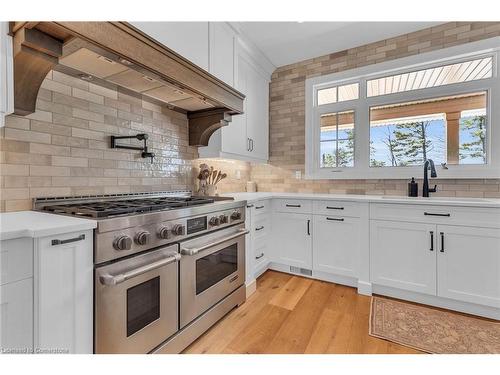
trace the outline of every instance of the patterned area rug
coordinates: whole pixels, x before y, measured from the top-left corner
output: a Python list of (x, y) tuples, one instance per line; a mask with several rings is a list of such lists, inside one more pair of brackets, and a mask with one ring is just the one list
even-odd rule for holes
[(372, 297), (371, 305), (369, 335), (388, 340), (403, 345), (430, 353), (447, 354), (500, 354), (500, 322), (491, 321), (432, 308), (379, 297)]

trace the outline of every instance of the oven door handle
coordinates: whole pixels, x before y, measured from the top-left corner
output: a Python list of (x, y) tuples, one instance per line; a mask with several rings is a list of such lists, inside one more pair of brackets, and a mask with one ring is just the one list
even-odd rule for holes
[(163, 259), (131, 270), (117, 275), (104, 274), (99, 277), (101, 284), (111, 286), (119, 284), (124, 282), (132, 278), (156, 269), (169, 264), (179, 261), (181, 257), (179, 253), (172, 253), (171, 255)]
[(231, 235), (217, 240), (213, 242), (210, 242), (200, 247), (194, 248), (185, 248), (181, 247), (181, 254), (184, 255), (195, 255), (202, 251), (206, 250), (212, 247), (216, 246), (225, 242), (245, 235), (249, 233), (249, 230), (245, 229), (241, 228), (243, 229), (239, 229), (237, 233)]

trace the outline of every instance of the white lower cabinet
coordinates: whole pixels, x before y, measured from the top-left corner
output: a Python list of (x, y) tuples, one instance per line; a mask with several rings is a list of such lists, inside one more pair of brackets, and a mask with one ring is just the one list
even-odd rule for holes
[(0, 242), (0, 353), (30, 353), (33, 349), (33, 240), (30, 238), (20, 238), (16, 239), (6, 240)]
[(0, 331), (0, 352), (5, 354), (14, 353), (26, 354), (31, 352), (33, 348), (33, 279), (29, 278), (0, 286), (0, 320), (1, 324)]
[(273, 214), (273, 251), (275, 254), (273, 257), (276, 262), (289, 266), (312, 270), (312, 215), (303, 214), (285, 213), (278, 212)]
[(93, 353), (93, 232), (90, 230), (36, 239), (35, 244), (35, 265), (34, 269), (35, 287), (34, 315), (35, 319), (34, 328), (34, 345), (36, 349), (49, 352), (56, 351), (75, 353)]
[(463, 226), (372, 220), (370, 227), (370, 249), (371, 281), (375, 284), (400, 289), (405, 291), (416, 292), (463, 302), (492, 307), (500, 308), (500, 229)]
[(437, 292), (438, 296), (484, 305), (500, 308), (500, 229), (467, 227), (444, 225), (437, 225), (437, 245), (438, 249), (437, 256)]
[(412, 223), (372, 220), (370, 224), (370, 273), (372, 283), (422, 293), (436, 295), (436, 226), (431, 224)]
[(268, 207), (270, 201), (265, 200), (247, 204), (246, 211), (246, 228), (250, 231), (246, 238), (246, 280), (247, 286), (255, 281), (255, 279), (268, 269), (271, 256), (271, 248), (270, 244), (271, 238), (271, 216)]
[[(264, 215), (255, 215), (252, 210), (250, 246), (253, 270), (259, 269), (259, 273), (253, 272), (254, 277), (268, 268), (316, 278), (322, 280), (358, 287), (358, 293), (366, 294), (376, 293), (496, 319), (500, 319), (500, 223), (496, 219), (499, 214), (498, 208), (450, 206), (378, 203), (318, 199), (312, 200), (297, 196), (270, 199), (260, 210), (266, 211), (272, 206), (272, 230), (266, 234), (267, 220)], [(263, 233), (254, 233), (258, 229)]]
[(361, 237), (360, 228), (360, 218), (326, 216), (314, 215), (312, 228), (313, 246), (313, 271), (318, 271), (338, 275), (350, 277), (357, 277), (360, 251), (360, 241)]

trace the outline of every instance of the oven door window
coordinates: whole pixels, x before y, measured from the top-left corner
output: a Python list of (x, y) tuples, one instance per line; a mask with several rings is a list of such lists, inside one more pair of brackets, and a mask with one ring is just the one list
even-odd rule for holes
[(159, 276), (137, 285), (127, 290), (127, 337), (128, 337), (145, 327), (154, 321), (160, 318), (160, 278)]
[(197, 295), (224, 279), (224, 278), (237, 271), (238, 251), (238, 244), (236, 243), (223, 249), (196, 260), (196, 293)]

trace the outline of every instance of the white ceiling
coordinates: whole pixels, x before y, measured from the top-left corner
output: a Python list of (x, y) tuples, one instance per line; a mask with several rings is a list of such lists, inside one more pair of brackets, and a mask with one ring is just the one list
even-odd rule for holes
[(393, 37), (439, 24), (442, 22), (305, 22), (301, 23), (295, 22), (237, 22), (232, 23), (255, 44), (268, 58), (276, 67), (290, 64), (308, 59)]

